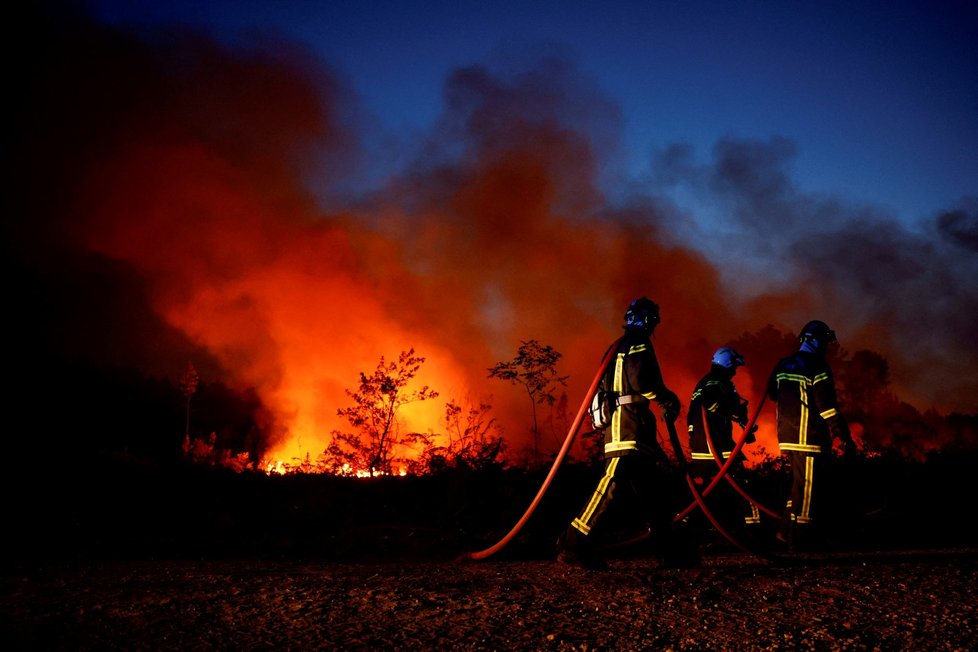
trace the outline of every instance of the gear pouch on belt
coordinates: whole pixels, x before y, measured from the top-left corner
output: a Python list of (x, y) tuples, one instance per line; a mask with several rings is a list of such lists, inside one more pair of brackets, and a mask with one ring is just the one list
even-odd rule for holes
[(590, 417), (595, 430), (601, 430), (607, 428), (611, 423), (613, 414), (617, 406), (617, 400), (618, 396), (615, 392), (598, 389), (593, 396), (589, 410)]

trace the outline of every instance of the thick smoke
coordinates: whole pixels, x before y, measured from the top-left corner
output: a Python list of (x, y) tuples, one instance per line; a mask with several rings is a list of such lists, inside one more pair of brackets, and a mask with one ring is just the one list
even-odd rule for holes
[[(765, 141), (723, 140), (716, 145), (711, 164), (696, 165), (689, 148), (675, 147), (653, 159), (668, 171), (659, 175), (660, 180), (693, 189), (706, 202), (725, 207), (729, 221), (722, 242), (704, 237), (705, 248), (723, 269), (730, 287), (767, 320), (790, 332), (812, 317), (825, 320), (838, 331), (842, 345), (851, 352), (863, 348), (881, 352), (891, 363), (894, 384), (902, 396), (921, 407), (974, 412), (978, 393), (978, 350), (971, 344), (973, 327), (978, 321), (978, 261), (973, 244), (975, 228), (974, 199), (962, 199), (962, 207), (931, 218), (914, 231), (879, 207), (850, 205), (838, 199), (802, 192), (786, 172), (796, 152), (791, 142), (778, 137)], [(774, 294), (791, 296), (791, 302), (774, 310), (764, 307)]]
[(978, 253), (978, 197), (970, 201), (970, 208), (963, 208), (942, 213), (937, 217), (936, 226), (941, 236), (951, 242), (973, 253)]
[[(231, 51), (198, 34), (171, 32), (137, 37), (58, 12), (28, 20), (38, 55), (25, 66), (31, 82), (19, 99), (13, 151), (18, 163), (10, 222), (10, 267), (26, 280), (14, 297), (25, 318), (22, 337), (36, 347), (56, 349), (67, 358), (138, 368), (143, 374), (177, 379), (190, 358), (208, 376), (244, 391), (253, 388), (269, 413), (262, 447), (275, 456), (316, 455), (324, 448), (359, 374), (411, 347), (427, 359), (418, 379), (450, 398), (490, 399), (514, 448), (528, 441), (526, 396), (485, 376), (489, 366), (513, 356), (522, 340), (536, 339), (560, 350), (572, 417), (606, 347), (620, 332), (621, 317), (630, 299), (646, 294), (662, 306), (663, 322), (655, 338), (668, 383), (684, 400), (707, 367), (713, 349), (736, 339), (757, 344), (757, 366), (737, 381), (742, 394), (758, 399), (769, 361), (788, 351), (765, 352), (762, 341), (776, 342), (813, 316), (831, 322), (848, 349), (870, 348), (888, 357), (900, 390), (930, 406), (974, 410), (976, 351), (967, 336), (976, 314), (973, 212), (943, 215), (934, 227), (945, 239), (914, 233), (870, 209), (858, 210), (798, 192), (784, 168), (794, 152), (791, 142), (721, 142), (713, 166), (698, 166), (678, 148), (658, 176), (688, 184), (730, 209), (728, 227), (742, 233), (738, 246), (720, 256), (690, 231), (676, 232), (682, 212), (659, 196), (637, 196), (625, 204), (611, 204), (597, 183), (613, 149), (619, 111), (565, 60), (551, 59), (505, 75), (480, 65), (457, 70), (445, 83), (445, 113), (411, 165), (367, 196), (338, 198), (364, 164), (357, 106), (342, 77), (290, 43), (263, 43), (248, 51)], [(406, 428), (438, 432), (442, 402), (410, 411)], [(749, 274), (731, 291), (732, 255), (751, 256), (766, 275)]]

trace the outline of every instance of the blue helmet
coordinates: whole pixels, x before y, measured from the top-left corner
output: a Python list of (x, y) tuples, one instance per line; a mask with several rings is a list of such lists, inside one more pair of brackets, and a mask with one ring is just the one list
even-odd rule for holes
[(624, 328), (639, 328), (651, 331), (660, 321), (658, 305), (646, 297), (641, 297), (632, 301), (624, 316), (625, 323)]
[(712, 364), (729, 369), (734, 369), (737, 367), (745, 364), (744, 359), (735, 349), (728, 347), (722, 347), (715, 352), (712, 358)]
[(819, 320), (814, 320), (809, 322), (804, 326), (799, 335), (800, 342), (813, 341), (820, 345), (828, 344), (837, 341), (835, 332), (824, 322)]

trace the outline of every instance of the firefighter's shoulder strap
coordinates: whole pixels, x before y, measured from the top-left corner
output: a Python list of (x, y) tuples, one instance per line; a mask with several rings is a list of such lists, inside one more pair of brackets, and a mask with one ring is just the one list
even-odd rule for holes
[[(611, 377), (613, 367), (611, 362), (615, 357), (608, 355), (612, 352), (610, 346), (604, 355), (608, 361), (602, 371), (602, 380), (592, 399), (589, 409), (589, 412), (594, 430), (601, 430), (607, 428), (611, 423), (613, 414), (619, 407), (633, 403), (648, 402), (648, 398), (640, 394), (632, 394), (620, 395), (611, 388), (613, 381)], [(611, 346), (616, 346), (618, 342)]]

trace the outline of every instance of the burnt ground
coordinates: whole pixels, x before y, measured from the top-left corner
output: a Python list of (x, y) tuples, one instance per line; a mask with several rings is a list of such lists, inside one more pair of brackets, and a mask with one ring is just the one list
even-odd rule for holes
[[(952, 456), (919, 464), (863, 459), (841, 478), (851, 507), (830, 550), (765, 558), (741, 552), (714, 536), (707, 542), (700, 567), (669, 570), (635, 547), (609, 551), (609, 569), (600, 573), (555, 563), (552, 542), (589, 487), (590, 469), (564, 469), (536, 512), (507, 548), (476, 562), (463, 554), (495, 543), (520, 518), (545, 474), (502, 469), (425, 478), (388, 478), (364, 482), (324, 477), (240, 475), (212, 469), (170, 468), (117, 462), (79, 472), (62, 468), (46, 488), (40, 474), (14, 477), (20, 493), (6, 487), (6, 497), (31, 497), (8, 506), (10, 551), (3, 571), (0, 621), (5, 649), (49, 650), (142, 649), (776, 650), (978, 650), (978, 548), (968, 518), (974, 498), (974, 456)], [(780, 487), (780, 480), (753, 479), (759, 496)]]

